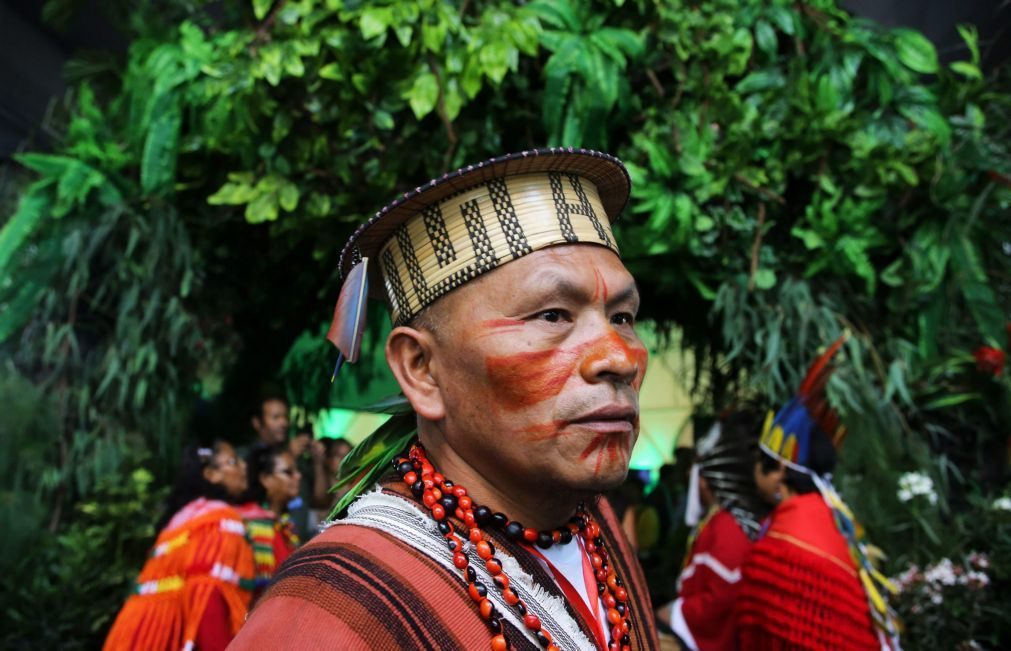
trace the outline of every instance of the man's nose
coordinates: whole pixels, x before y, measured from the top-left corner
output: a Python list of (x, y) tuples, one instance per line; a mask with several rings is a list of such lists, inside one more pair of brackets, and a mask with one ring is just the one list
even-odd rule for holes
[(645, 350), (638, 350), (625, 340), (615, 330), (610, 330), (608, 333), (591, 342), (581, 363), (580, 370), (586, 382), (610, 381), (632, 384), (644, 370)]

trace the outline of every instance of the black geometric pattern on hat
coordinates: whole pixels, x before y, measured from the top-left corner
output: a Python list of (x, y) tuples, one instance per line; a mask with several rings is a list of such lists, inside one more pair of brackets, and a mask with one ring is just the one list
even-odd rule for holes
[(498, 259), (484, 223), (477, 200), (471, 200), (460, 205), (460, 210), (469, 234), (475, 254), (475, 271), (482, 273), (498, 266)]
[(443, 267), (458, 258), (448, 233), (441, 209), (437, 203), (423, 209), (423, 219), (427, 234), (432, 244), (439, 268)]
[(382, 255), (382, 262), (384, 270), (384, 277), (389, 287), (394, 310), (403, 313), (408, 311), (408, 300), (400, 279), (393, 255), (390, 249), (386, 249)]
[[(492, 158), (477, 165), (470, 165), (442, 175), (402, 195), (385, 206), (357, 228), (341, 252), (338, 264), (342, 279), (352, 268), (352, 249), (357, 246), (359, 239), (390, 213), (402, 205), (414, 201), (418, 195), (442, 184), (453, 185), (458, 178), (465, 177), (476, 168), (491, 167), (500, 164), (575, 154), (599, 160), (602, 165), (613, 167), (624, 179), (623, 202), (614, 209), (613, 214), (617, 215), (628, 200), (628, 191), (631, 181), (627, 171), (619, 159), (609, 154), (597, 151), (571, 147), (561, 148), (552, 147), (545, 149), (534, 149), (511, 153)], [(466, 186), (456, 186), (456, 190), (461, 190)]]
[(553, 201), (561, 232), (567, 242), (577, 242), (578, 239), (573, 229), (569, 213), (569, 205), (565, 198), (562, 183), (561, 174), (557, 173), (548, 173), (549, 183), (551, 188)]
[(401, 250), (402, 255), (412, 284), (423, 305), (426, 304), (431, 297), (429, 288), (416, 255), (409, 233), (407, 232), (406, 223), (396, 230), (396, 238)]
[(512, 257), (516, 259), (532, 252), (532, 248), (529, 244), (518, 218), (504, 179), (493, 179), (488, 182), (487, 186), (492, 204), (508, 244)]
[(609, 248), (613, 245), (607, 232), (603, 227), (600, 221), (588, 199), (578, 176), (574, 174), (567, 174), (568, 178), (577, 197), (579, 203), (574, 205), (570, 205), (570, 213), (580, 214), (588, 217), (599, 237)]

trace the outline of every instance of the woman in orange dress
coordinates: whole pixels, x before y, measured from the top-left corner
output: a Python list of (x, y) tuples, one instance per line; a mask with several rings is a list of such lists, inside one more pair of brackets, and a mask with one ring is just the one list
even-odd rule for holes
[(219, 651), (226, 647), (244, 621), (252, 597), (253, 555), (241, 517), (232, 504), (247, 489), (246, 466), (229, 443), (219, 441), (209, 447), (191, 446), (184, 451), (180, 470), (159, 529), (160, 533), (130, 596), (117, 616), (104, 645), (106, 651), (142, 649), (156, 651), (184, 650)]

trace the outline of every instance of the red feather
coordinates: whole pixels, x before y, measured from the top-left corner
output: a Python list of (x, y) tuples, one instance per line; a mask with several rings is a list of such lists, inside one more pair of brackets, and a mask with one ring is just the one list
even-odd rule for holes
[(845, 428), (840, 426), (838, 413), (828, 404), (825, 388), (835, 368), (830, 363), (847, 338), (847, 334), (843, 334), (811, 365), (800, 387), (798, 393), (807, 408), (812, 419), (833, 441), (837, 445), (842, 442), (845, 432)]

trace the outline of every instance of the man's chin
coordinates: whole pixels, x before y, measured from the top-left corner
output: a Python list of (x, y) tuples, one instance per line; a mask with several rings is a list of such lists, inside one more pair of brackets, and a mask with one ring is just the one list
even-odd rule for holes
[(596, 470), (591, 468), (589, 472), (581, 479), (579, 488), (580, 492), (591, 493), (603, 493), (614, 489), (622, 485), (626, 479), (628, 474), (628, 466), (624, 464), (609, 468)]

